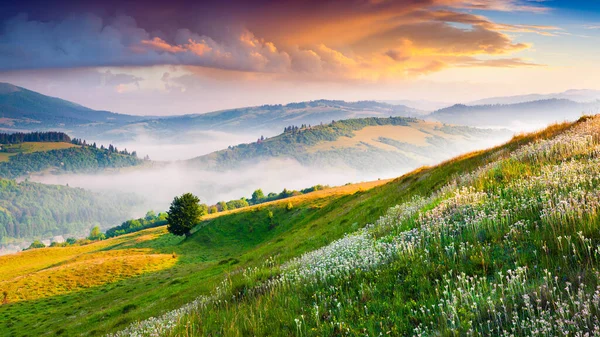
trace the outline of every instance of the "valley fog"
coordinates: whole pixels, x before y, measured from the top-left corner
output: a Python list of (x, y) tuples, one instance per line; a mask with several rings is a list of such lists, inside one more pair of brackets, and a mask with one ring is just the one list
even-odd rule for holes
[[(105, 172), (100, 174), (53, 174), (31, 175), (31, 181), (49, 184), (66, 185), (88, 189), (93, 191), (134, 193), (144, 198), (144, 203), (131, 211), (131, 217), (143, 216), (147, 210), (163, 211), (167, 210), (174, 196), (189, 192), (198, 196), (202, 202), (211, 205), (219, 202), (251, 197), (255, 189), (262, 189), (265, 195), (271, 192), (278, 193), (284, 189), (299, 190), (319, 184), (333, 186), (398, 177), (418, 167), (416, 166), (399, 166), (392, 169), (378, 169), (377, 163), (372, 163), (373, 170), (366, 172), (345, 166), (305, 166), (294, 159), (278, 158), (259, 161), (236, 169), (222, 171), (204, 170), (191, 167), (184, 161), (152, 162), (146, 166)], [(214, 133), (219, 135), (214, 141), (190, 144), (177, 144), (141, 136), (137, 139), (145, 141), (126, 146), (122, 144), (117, 146), (138, 151), (138, 156), (150, 155), (150, 159), (186, 159), (210, 152), (216, 147), (220, 149), (228, 147), (232, 139), (243, 139), (251, 136)], [(457, 154), (490, 147), (506, 141), (506, 137), (497, 137), (478, 142), (464, 143), (452, 153), (430, 158), (427, 165), (434, 165), (452, 157)]]
[(193, 193), (199, 197), (202, 203), (214, 204), (220, 201), (227, 201), (243, 197), (250, 198), (253, 191), (260, 188), (267, 194), (271, 192), (280, 193), (284, 188), (298, 190), (318, 184), (336, 186), (352, 182), (368, 181), (398, 176), (406, 172), (409, 168), (400, 168), (394, 172), (386, 172), (379, 174), (365, 174), (351, 169), (330, 167), (326, 168), (306, 167), (291, 159), (275, 159), (262, 162), (237, 170), (223, 172), (207, 171), (187, 168), (181, 163), (174, 162), (157, 167), (152, 167), (101, 174), (77, 174), (32, 176), (30, 180), (50, 184), (68, 185), (72, 187), (79, 187), (96, 191), (114, 191), (135, 193), (145, 198), (145, 204), (132, 212), (132, 217), (142, 216), (147, 210), (166, 211), (174, 196), (189, 192)]
[(199, 131), (187, 132), (176, 136), (162, 137), (153, 134), (149, 132), (136, 130), (133, 137), (127, 140), (121, 140), (99, 139), (87, 142), (92, 143), (94, 142), (105, 145), (112, 144), (121, 150), (136, 151), (139, 157), (142, 158), (147, 155), (153, 160), (158, 161), (172, 161), (188, 159), (224, 149), (231, 145), (256, 141), (262, 135), (259, 133), (231, 133), (219, 131)]

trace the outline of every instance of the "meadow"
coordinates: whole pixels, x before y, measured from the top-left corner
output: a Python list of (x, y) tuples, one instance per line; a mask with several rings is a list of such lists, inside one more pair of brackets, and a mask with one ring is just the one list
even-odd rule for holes
[[(597, 269), (600, 258), (599, 240), (600, 180), (600, 117), (582, 119), (573, 125), (556, 125), (540, 133), (517, 137), (505, 146), (460, 158), (435, 168), (413, 173), (412, 187), (431, 178), (436, 169), (450, 173), (453, 165), (470, 170), (451, 175), (449, 181), (424, 193), (406, 193), (404, 202), (390, 208), (376, 221), (322, 247), (291, 259), (284, 254), (271, 255), (259, 266), (241, 269), (227, 275), (211, 293), (200, 296), (193, 302), (159, 317), (135, 323), (117, 335), (161, 335), (174, 336), (189, 335), (266, 336), (277, 335), (318, 336), (322, 335), (351, 336), (406, 335), (423, 336), (591, 336), (600, 334), (600, 274)], [(479, 161), (478, 167), (468, 166)]]
[[(141, 254), (168, 255), (155, 269), (123, 274), (122, 278), (65, 290), (46, 296), (41, 292), (26, 299), (15, 299), (0, 307), (0, 334), (9, 336), (30, 335), (100, 335), (108, 333), (120, 336), (254, 335), (258, 336), (287, 335), (409, 335), (432, 336), (476, 335), (560, 335), (559, 328), (574, 336), (575, 330), (592, 332), (597, 323), (597, 267), (598, 220), (596, 216), (600, 184), (598, 177), (599, 118), (583, 118), (575, 124), (557, 124), (541, 132), (516, 137), (509, 143), (489, 150), (470, 153), (433, 167), (425, 167), (378, 186), (347, 188), (345, 192), (301, 195), (288, 208), (289, 199), (237, 210), (205, 219), (186, 240), (166, 233), (164, 227), (137, 232), (101, 242), (91, 251), (73, 252), (67, 257), (52, 257), (38, 265), (11, 275), (12, 279), (80, 261)], [(108, 269), (100, 264), (99, 273)], [(49, 248), (39, 251), (56, 252)]]
[[(129, 234), (83, 246), (45, 248), (32, 250), (0, 258), (0, 293), (7, 291), (7, 303), (0, 306), (0, 335), (13, 336), (32, 335), (99, 335), (125, 328), (129, 323), (177, 308), (195, 299), (199, 293), (208, 293), (221, 282), (222, 276), (239, 268), (262, 264), (263, 258), (278, 250), (291, 256), (297, 256), (305, 251), (317, 248), (357, 228), (359, 222), (366, 221), (362, 213), (353, 208), (368, 199), (389, 181), (377, 181), (339, 187), (254, 206), (247, 209), (224, 212), (215, 217), (207, 217), (195, 230), (193, 236), (185, 240), (167, 233), (165, 226)], [(372, 212), (383, 211), (393, 200), (382, 200), (371, 204)], [(268, 217), (268, 211), (273, 211), (273, 222)], [(291, 201), (293, 208), (288, 211), (287, 206)], [(338, 226), (329, 226), (334, 221)]]
[(16, 155), (20, 153), (25, 154), (37, 152), (43, 152), (47, 151), (65, 149), (69, 148), (76, 147), (76, 145), (70, 143), (62, 142), (28, 142), (24, 143), (9, 145), (1, 145), (4, 151), (0, 152), (0, 162), (4, 162), (8, 161), (10, 157)]

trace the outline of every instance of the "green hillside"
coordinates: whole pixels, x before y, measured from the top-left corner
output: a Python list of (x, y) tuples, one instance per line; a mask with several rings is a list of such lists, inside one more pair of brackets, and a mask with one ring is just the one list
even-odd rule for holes
[[(0, 258), (0, 265), (13, 272), (0, 274), (0, 290), (7, 291), (7, 304), (0, 306), (0, 331), (5, 335), (96, 335), (120, 331), (122, 335), (344, 335), (412, 334), (418, 329), (445, 332), (452, 328), (458, 334), (470, 321), (474, 327), (488, 310), (483, 299), (478, 305), (487, 310), (482, 313), (465, 300), (454, 302), (446, 299), (443, 286), (448, 282), (453, 287), (465, 285), (466, 280), (476, 280), (475, 295), (485, 299), (497, 275), (528, 275), (523, 289), (543, 281), (543, 267), (575, 282), (579, 276), (590, 280), (590, 289), (594, 287), (593, 274), (584, 272), (595, 265), (593, 260), (564, 261), (555, 234), (575, 236), (570, 239), (575, 245), (579, 228), (573, 224), (562, 229), (553, 225), (548, 229), (539, 216), (544, 203), (570, 191), (570, 183), (581, 183), (592, 193), (596, 180), (573, 180), (546, 186), (545, 181), (536, 178), (556, 165), (595, 165), (593, 150), (600, 138), (581, 133), (598, 130), (598, 119), (588, 119), (573, 125), (558, 125), (537, 134), (519, 137), (504, 146), (463, 156), (437, 166), (417, 170), (393, 181), (367, 190), (360, 187), (336, 194), (330, 189), (216, 216), (202, 222), (188, 239), (166, 235), (164, 227), (132, 233), (79, 248), (46, 248)], [(562, 192), (546, 194), (530, 193), (520, 181), (532, 182), (531, 188), (565, 187)], [(515, 197), (545, 195), (551, 199), (523, 199), (522, 213), (511, 213)], [(589, 218), (582, 230), (585, 241), (594, 243), (594, 218)], [(442, 300), (442, 305), (434, 307), (440, 320), (433, 322), (426, 309)], [(86, 273), (81, 273), (82, 261), (95, 261)], [(548, 247), (547, 258), (542, 259), (537, 244)], [(31, 265), (25, 262), (35, 259), (36, 254), (43, 254), (44, 258)], [(509, 310), (526, 308), (515, 300)], [(576, 259), (583, 259), (585, 250), (576, 250)], [(516, 290), (506, 294), (523, 299)], [(453, 314), (454, 326), (445, 315)], [(447, 308), (455, 303), (467, 307)], [(155, 262), (140, 262), (146, 256)], [(497, 310), (501, 302), (493, 302)]]
[(70, 143), (58, 142), (46, 143), (26, 142), (21, 144), (4, 146), (0, 154), (0, 177), (12, 179), (30, 175), (28, 174), (50, 171), (54, 173), (89, 173), (111, 168), (120, 168), (141, 165), (144, 161), (140, 159), (134, 154), (127, 154), (89, 146), (76, 146)]
[(38, 239), (49, 239), (56, 235), (86, 236), (93, 225), (99, 225), (103, 228), (111, 226), (130, 216), (131, 209), (141, 203), (140, 199), (132, 195), (108, 195), (90, 192), (83, 189), (63, 186), (39, 184), (25, 181), (18, 183), (12, 180), (0, 179), (0, 244), (18, 243)]
[(434, 163), (460, 153), (480, 147), (482, 143), (493, 144), (493, 139), (508, 138), (509, 132), (502, 130), (486, 130), (428, 122), (408, 117), (397, 117), (379, 118), (369, 118), (351, 119), (316, 125), (287, 126), (285, 132), (275, 137), (259, 140), (253, 143), (232, 146), (227, 149), (189, 160), (190, 165), (197, 168), (219, 170), (240, 168), (258, 161), (276, 158), (292, 158), (305, 165), (345, 167), (349, 167), (365, 171), (399, 170), (401, 168), (413, 168)]
[[(327, 228), (341, 228), (344, 220), (358, 219), (359, 229), (320, 248), (296, 227), (281, 241), (287, 243), (280, 247), (265, 247), (259, 263), (240, 254), (234, 262), (240, 265), (209, 293), (200, 292), (195, 301), (155, 319), (135, 323), (116, 335), (273, 336), (371, 335), (462, 336), (560, 336), (594, 335), (600, 322), (600, 253), (597, 247), (600, 243), (600, 157), (600, 117), (586, 117), (573, 124), (556, 125), (540, 133), (516, 138), (506, 145), (453, 160), (436, 167), (414, 172), (362, 195), (360, 204), (337, 204), (335, 212), (348, 205), (347, 212), (335, 214)], [(202, 227), (193, 238), (216, 250), (222, 243), (209, 240), (209, 233), (223, 233), (228, 227), (222, 222)], [(391, 204), (398, 204), (380, 212), (372, 211)], [(246, 241), (241, 233), (236, 238)], [(297, 256), (304, 249), (307, 253)]]

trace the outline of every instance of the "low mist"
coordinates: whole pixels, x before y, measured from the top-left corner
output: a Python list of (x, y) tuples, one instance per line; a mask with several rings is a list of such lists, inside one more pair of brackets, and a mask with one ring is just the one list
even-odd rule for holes
[(72, 187), (79, 187), (96, 191), (109, 191), (132, 192), (143, 196), (147, 202), (140, 208), (132, 212), (132, 217), (143, 215), (147, 210), (166, 211), (174, 196), (189, 192), (196, 194), (203, 203), (214, 204), (220, 201), (227, 201), (244, 197), (250, 198), (253, 191), (260, 188), (266, 193), (273, 192), (279, 193), (284, 189), (302, 189), (318, 184), (337, 186), (352, 182), (357, 182), (395, 176), (405, 173), (407, 168), (381, 175), (365, 174), (350, 169), (305, 167), (293, 159), (273, 159), (237, 170), (223, 172), (205, 171), (189, 168), (177, 162), (155, 167), (100, 174), (78, 174), (33, 176), (30, 180), (50, 184), (68, 185)]
[(105, 145), (112, 144), (121, 150), (136, 151), (141, 159), (147, 155), (153, 160), (158, 161), (172, 161), (189, 159), (224, 149), (231, 145), (256, 141), (262, 135), (251, 133), (230, 133), (218, 131), (200, 131), (188, 132), (175, 136), (160, 136), (148, 131), (139, 130), (135, 130), (130, 140), (118, 140), (100, 139), (94, 140), (96, 143)]

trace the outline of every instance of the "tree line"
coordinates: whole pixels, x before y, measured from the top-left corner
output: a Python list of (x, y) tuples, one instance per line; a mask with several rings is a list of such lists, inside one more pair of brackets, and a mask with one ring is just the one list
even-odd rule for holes
[[(111, 143), (108, 147), (104, 147), (104, 145), (101, 145), (99, 149), (103, 151), (107, 151), (110, 153), (116, 153), (124, 155), (128, 155), (132, 156), (137, 157), (137, 153), (136, 151), (130, 152), (125, 148), (124, 150), (120, 151), (119, 151), (117, 147), (112, 145)], [(96, 149), (98, 148), (96, 143), (88, 144), (86, 140), (75, 138), (70, 142), (73, 144), (80, 146), (88, 146), (92, 148)]]
[(68, 143), (72, 141), (70, 137), (66, 133), (60, 132), (38, 132), (24, 133), (18, 132), (16, 133), (0, 133), (0, 144), (18, 144), (26, 142), (64, 142)]
[(304, 151), (311, 146), (323, 142), (336, 140), (342, 137), (354, 137), (354, 132), (370, 126), (395, 125), (407, 126), (418, 119), (406, 117), (394, 117), (384, 118), (370, 117), (337, 121), (333, 120), (330, 124), (291, 126), (284, 127), (284, 132), (278, 136), (272, 137), (265, 141), (230, 146), (227, 150), (218, 151), (208, 156), (199, 157), (194, 160), (195, 164), (203, 168), (218, 169), (234, 169), (239, 168), (249, 162), (254, 162), (261, 158), (269, 158), (287, 156), (297, 159), (302, 163), (318, 160), (322, 154), (317, 152), (313, 153)]
[(274, 193), (272, 192), (265, 195), (262, 189), (255, 190), (250, 198), (242, 197), (243, 198), (226, 201), (221, 201), (216, 204), (209, 206), (205, 204), (200, 204), (200, 207), (208, 214), (216, 213), (220, 212), (264, 203), (272, 201), (279, 200), (291, 197), (329, 188), (329, 185), (322, 185), (318, 184), (311, 187), (300, 190), (290, 190), (285, 188), (279, 193)]

